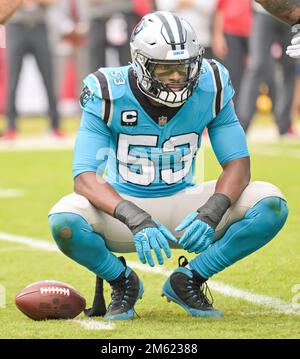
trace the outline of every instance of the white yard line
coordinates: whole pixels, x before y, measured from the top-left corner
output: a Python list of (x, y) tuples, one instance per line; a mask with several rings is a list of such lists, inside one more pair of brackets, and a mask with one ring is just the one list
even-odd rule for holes
[(94, 320), (90, 319), (84, 320), (79, 320), (73, 319), (72, 322), (80, 325), (83, 329), (90, 330), (111, 330), (115, 329), (115, 324), (113, 323), (101, 321)]
[[(274, 312), (291, 315), (300, 316), (300, 303), (295, 303), (287, 302), (275, 297), (268, 296), (252, 293), (217, 281), (209, 280), (209, 285), (211, 289), (223, 295), (243, 300), (256, 305), (268, 308)], [(47, 251), (58, 251), (58, 249), (54, 243), (50, 243), (46, 241), (37, 239), (9, 234), (0, 232), (0, 240), (16, 243), (21, 243), (27, 246)], [(145, 272), (162, 275), (166, 277), (170, 275), (171, 271), (168, 271), (160, 267), (156, 267), (152, 268), (148, 266), (138, 263), (139, 262), (128, 261), (128, 265), (131, 267), (139, 270)]]
[(50, 243), (44, 240), (40, 240), (32, 238), (21, 236), (0, 232), (0, 240), (15, 243), (20, 243), (30, 247), (47, 251), (58, 251), (58, 248), (52, 243)]
[[(209, 280), (208, 283), (210, 288), (215, 291), (223, 295), (236, 298), (241, 299), (254, 304), (268, 308), (275, 312), (300, 316), (300, 304), (287, 302), (275, 297), (267, 296), (248, 292), (242, 289), (237, 288), (217, 281)], [(173, 272), (167, 271), (160, 267), (155, 268), (147, 267), (142, 264), (136, 262), (132, 262), (128, 261), (128, 265), (133, 268), (138, 269), (145, 272), (150, 272), (159, 274), (163, 275), (167, 277)]]
[(0, 198), (13, 198), (23, 196), (25, 195), (25, 191), (20, 189), (6, 189), (0, 188)]

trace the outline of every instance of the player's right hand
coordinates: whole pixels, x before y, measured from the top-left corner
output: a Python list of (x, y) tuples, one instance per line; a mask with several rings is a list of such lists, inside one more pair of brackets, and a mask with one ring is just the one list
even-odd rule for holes
[(144, 264), (148, 263), (151, 267), (155, 266), (151, 251), (152, 248), (157, 258), (158, 263), (161, 265), (165, 262), (164, 261), (161, 248), (165, 253), (168, 259), (171, 257), (171, 251), (169, 245), (168, 240), (177, 243), (176, 239), (168, 229), (158, 222), (155, 222), (158, 227), (152, 227), (144, 228), (134, 235), (134, 242), (137, 252), (140, 261)]
[(167, 257), (171, 258), (171, 251), (169, 245), (168, 240), (177, 243), (176, 239), (168, 229), (158, 222), (153, 220), (150, 214), (145, 211), (132, 202), (127, 200), (122, 200), (116, 207), (113, 216), (128, 226), (127, 227), (132, 231), (135, 246), (140, 260), (144, 264), (148, 263), (152, 268), (155, 264), (151, 252), (153, 250), (157, 258), (159, 264), (163, 264), (164, 261), (161, 249), (163, 249)]

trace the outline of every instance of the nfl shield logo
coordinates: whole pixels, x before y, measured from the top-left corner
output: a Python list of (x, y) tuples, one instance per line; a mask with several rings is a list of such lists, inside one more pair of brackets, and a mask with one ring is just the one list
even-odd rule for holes
[(158, 118), (158, 122), (159, 126), (165, 126), (167, 124), (168, 118), (165, 116), (159, 116)]

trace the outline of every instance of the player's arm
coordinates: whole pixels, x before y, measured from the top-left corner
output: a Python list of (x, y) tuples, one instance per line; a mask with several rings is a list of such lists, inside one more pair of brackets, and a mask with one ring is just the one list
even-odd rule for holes
[(223, 169), (221, 174), (217, 181), (215, 193), (220, 193), (228, 198), (228, 203), (232, 204), (238, 199), (250, 180), (250, 161), (245, 134), (240, 124), (236, 115), (232, 101), (229, 101), (220, 112), (208, 127), (209, 135), (213, 149), (219, 162)]
[(250, 159), (247, 147), (245, 134), (236, 116), (233, 105), (230, 101), (221, 111), (210, 126), (208, 130), (211, 143), (217, 158), (223, 170), (217, 181), (214, 193), (202, 207), (198, 208), (198, 213), (197, 218), (208, 224), (211, 228), (215, 229), (222, 219), (227, 210), (233, 203), (237, 201), (240, 196), (249, 183), (250, 179)]
[(250, 161), (244, 132), (236, 116), (232, 102), (228, 102), (214, 119), (208, 126), (209, 136), (216, 156), (223, 169), (221, 174), (217, 181), (214, 194), (209, 198), (207, 202), (184, 219), (182, 223), (176, 228), (176, 231), (186, 230), (178, 242), (180, 246), (190, 252), (194, 252), (197, 254), (203, 251), (213, 242), (215, 230), (230, 206), (238, 199), (250, 180)]
[(130, 201), (126, 200), (119, 195), (110, 184), (106, 182), (102, 176), (92, 172), (84, 172), (75, 178), (75, 192), (85, 197), (97, 208), (105, 212), (121, 221), (131, 230), (139, 258), (143, 264), (149, 263), (150, 267), (155, 265), (151, 253), (151, 248), (155, 252), (159, 264), (163, 264), (164, 260), (162, 255), (161, 248), (163, 249), (167, 257), (171, 257), (171, 253), (167, 239), (176, 242), (176, 240), (170, 232), (163, 226), (152, 219), (151, 215)]
[(259, 3), (268, 11), (274, 16), (283, 21), (291, 25), (292, 25), (292, 38), (291, 43), (286, 50), (286, 54), (293, 58), (300, 58), (300, 0), (255, 0)]
[(15, 11), (18, 7), (22, 4), (23, 0), (0, 0), (0, 24), (4, 24)]
[(218, 179), (215, 190), (215, 193), (221, 193), (228, 197), (233, 204), (240, 196), (243, 191), (249, 183), (250, 179), (250, 157), (243, 157), (231, 161), (222, 165), (223, 170), (222, 173)]
[(283, 21), (291, 25), (293, 25), (299, 22), (300, 20), (300, 0), (256, 0), (256, 2), (260, 4), (269, 12), (274, 16)]
[(124, 200), (114, 189), (110, 184), (106, 182), (103, 176), (107, 160), (107, 157), (110, 153), (110, 141), (111, 133), (109, 129), (101, 119), (93, 114), (83, 111), (80, 128), (77, 135), (74, 153), (73, 167), (74, 187), (75, 192), (85, 197), (97, 208), (112, 216), (115, 214), (117, 206)]
[(161, 249), (163, 249), (167, 257), (172, 256), (167, 239), (176, 242), (175, 237), (162, 225), (152, 219), (151, 215), (130, 201), (123, 198), (118, 194), (110, 184), (106, 182), (103, 176), (107, 160), (107, 156), (113, 155), (110, 146), (110, 142), (111, 132), (102, 119), (95, 115), (84, 110), (77, 137), (74, 152), (73, 172), (75, 192), (85, 197), (97, 208), (111, 215), (126, 225), (131, 231), (133, 235), (133, 239), (140, 259), (144, 265), (147, 261), (151, 266), (155, 266), (151, 253), (151, 249), (153, 249), (160, 265), (164, 262)]
[(120, 202), (124, 200), (113, 188), (111, 185), (106, 182), (102, 176), (97, 174), (93, 172), (85, 172), (77, 176), (75, 180), (74, 185), (75, 192), (85, 197), (97, 208), (102, 210), (110, 215), (113, 215), (117, 206)]

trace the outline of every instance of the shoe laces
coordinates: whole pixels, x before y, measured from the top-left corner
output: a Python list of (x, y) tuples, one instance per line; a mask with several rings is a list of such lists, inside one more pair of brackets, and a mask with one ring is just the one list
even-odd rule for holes
[(130, 287), (130, 282), (128, 278), (127, 277), (124, 281), (124, 278), (119, 279), (121, 280), (114, 282), (116, 283), (111, 284), (112, 290), (111, 298), (111, 302), (109, 306), (111, 310), (111, 308), (121, 306), (119, 305), (125, 306), (127, 303), (127, 299), (129, 298), (128, 293), (129, 290), (131, 286)]
[[(201, 282), (197, 277), (198, 273), (192, 270), (193, 276), (193, 277), (188, 280), (189, 286), (188, 284), (188, 289), (190, 289), (189, 293), (193, 296), (200, 305), (203, 305), (212, 306), (214, 301), (213, 298), (212, 294), (206, 282)], [(180, 256), (178, 260), (178, 263), (179, 267), (185, 267), (189, 263), (186, 257), (184, 256)]]
[[(127, 300), (129, 297), (128, 293), (131, 287), (130, 281), (127, 277), (124, 281), (124, 277), (123, 276), (120, 280), (113, 283), (111, 285), (112, 288), (111, 301), (109, 305), (109, 310), (113, 310), (113, 308), (117, 308), (121, 306), (125, 307), (127, 303)], [(141, 318), (135, 310), (133, 307), (134, 312), (139, 319)]]

